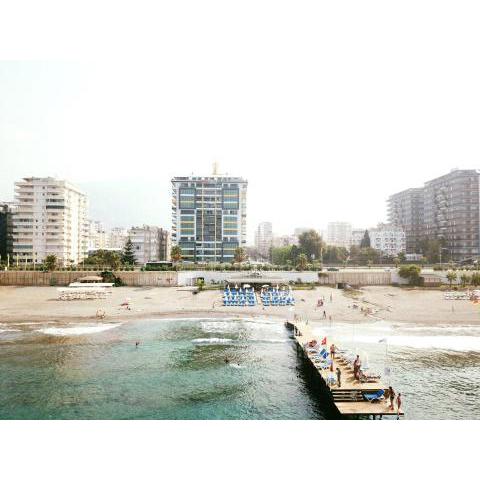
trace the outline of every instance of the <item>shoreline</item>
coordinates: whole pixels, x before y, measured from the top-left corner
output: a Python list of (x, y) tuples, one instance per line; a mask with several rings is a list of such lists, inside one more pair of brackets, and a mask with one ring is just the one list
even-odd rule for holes
[[(356, 291), (345, 291), (327, 287), (317, 287), (313, 290), (302, 290), (294, 291), (296, 302), (294, 311), (287, 307), (223, 307), (219, 290), (208, 290), (192, 295), (193, 289), (165, 287), (116, 287), (106, 299), (67, 301), (57, 300), (57, 287), (2, 287), (0, 289), (0, 324), (39, 321), (63, 322), (93, 322), (119, 320), (124, 321), (171, 317), (179, 318), (183, 316), (242, 317), (268, 316), (283, 321), (293, 318), (294, 313), (301, 318), (324, 325), (331, 322), (354, 323), (369, 323), (381, 321), (427, 325), (480, 325), (480, 306), (466, 300), (450, 301), (443, 299), (443, 292), (436, 290), (408, 290), (390, 286), (366, 287)], [(106, 315), (103, 319), (96, 317), (97, 310), (104, 310)], [(120, 306), (127, 298), (132, 310)], [(324, 297), (324, 306), (317, 308), (317, 300)]]

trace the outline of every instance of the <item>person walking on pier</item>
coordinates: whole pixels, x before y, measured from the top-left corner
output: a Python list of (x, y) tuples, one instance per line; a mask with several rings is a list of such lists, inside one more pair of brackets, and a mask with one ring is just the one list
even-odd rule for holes
[(399, 392), (397, 396), (397, 418), (398, 420), (400, 416), (400, 412), (402, 403), (401, 397), (401, 393)]
[(338, 387), (341, 387), (341, 371), (337, 366), (336, 370), (337, 382)]
[(390, 410), (394, 411), (394, 407), (395, 393), (392, 387), (390, 386), (389, 385), (388, 392), (388, 397), (386, 397), (390, 399)]
[(355, 380), (359, 380), (360, 375), (359, 374), (360, 369), (361, 365), (361, 361), (359, 355), (357, 355), (355, 360), (353, 364), (354, 374), (354, 376)]
[(330, 347), (330, 355), (332, 359), (335, 359), (335, 354), (336, 348), (334, 344), (332, 343)]
[(323, 318), (326, 319), (327, 317), (325, 309), (323, 312)]

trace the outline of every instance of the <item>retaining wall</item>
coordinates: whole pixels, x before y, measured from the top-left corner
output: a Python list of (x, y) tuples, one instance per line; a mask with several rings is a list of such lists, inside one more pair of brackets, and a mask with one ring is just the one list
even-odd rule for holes
[[(0, 274), (0, 285), (33, 286), (47, 286), (52, 285), (65, 286), (85, 276), (97, 275), (101, 272), (69, 271), (50, 272), (30, 271), (2, 271)], [(177, 272), (149, 272), (122, 271), (114, 273), (128, 286), (177, 286)]]

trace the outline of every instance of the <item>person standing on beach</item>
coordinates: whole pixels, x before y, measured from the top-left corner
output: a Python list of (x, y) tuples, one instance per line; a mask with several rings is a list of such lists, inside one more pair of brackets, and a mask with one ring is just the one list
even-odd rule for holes
[(401, 397), (401, 393), (399, 392), (397, 396), (397, 418), (398, 420), (400, 416), (400, 412), (402, 403)]
[(332, 359), (335, 359), (335, 354), (336, 348), (334, 344), (332, 343), (330, 347), (330, 354)]
[(341, 387), (341, 371), (337, 366), (336, 370), (337, 382), (338, 387)]
[(331, 292), (330, 297), (330, 302), (333, 302), (333, 295)]
[(324, 309), (323, 314), (323, 318), (326, 319), (326, 312)]

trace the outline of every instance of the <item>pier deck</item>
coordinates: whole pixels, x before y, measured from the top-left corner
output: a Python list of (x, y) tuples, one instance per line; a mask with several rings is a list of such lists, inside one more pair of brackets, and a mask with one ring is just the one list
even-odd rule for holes
[[(296, 333), (294, 337), (298, 345), (302, 350), (306, 359), (310, 364), (319, 374), (326, 388), (330, 391), (335, 405), (341, 415), (345, 417), (350, 417), (362, 415), (381, 416), (404, 416), (404, 411), (390, 410), (390, 402), (384, 399), (373, 403), (364, 399), (363, 393), (371, 393), (382, 389), (386, 391), (388, 387), (381, 381), (360, 382), (354, 378), (353, 369), (339, 358), (333, 359), (333, 372), (329, 369), (323, 369), (317, 365), (314, 359), (314, 353), (310, 353), (304, 348), (304, 344), (312, 340), (322, 341), (314, 335), (310, 325), (300, 322), (287, 322), (288, 326), (296, 329)], [(336, 379), (335, 373), (337, 366), (341, 372), (341, 387), (334, 385), (329, 385), (328, 380), (328, 376), (334, 374)], [(330, 345), (324, 346), (328, 351)]]

